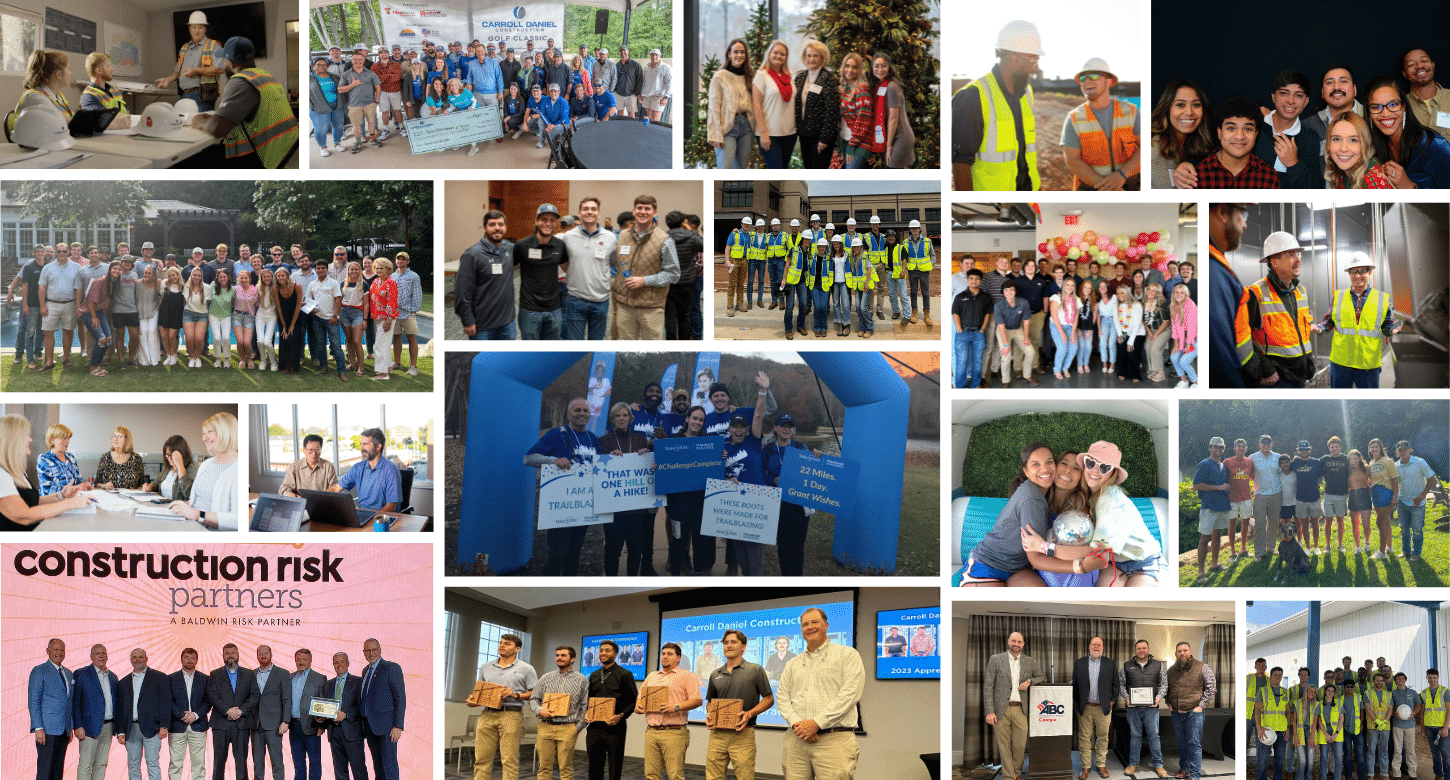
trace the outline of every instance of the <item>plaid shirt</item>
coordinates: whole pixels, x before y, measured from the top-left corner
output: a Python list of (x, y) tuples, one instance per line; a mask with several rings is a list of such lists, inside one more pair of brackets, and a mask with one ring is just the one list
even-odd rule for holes
[(414, 315), (420, 308), (423, 294), (420, 277), (410, 269), (393, 277), (397, 283), (398, 289), (398, 301), (399, 317), (405, 319)]
[(1267, 164), (1251, 153), (1248, 157), (1248, 164), (1236, 177), (1224, 167), (1216, 153), (1210, 155), (1196, 165), (1199, 188), (1225, 189), (1281, 189), (1280, 176)]

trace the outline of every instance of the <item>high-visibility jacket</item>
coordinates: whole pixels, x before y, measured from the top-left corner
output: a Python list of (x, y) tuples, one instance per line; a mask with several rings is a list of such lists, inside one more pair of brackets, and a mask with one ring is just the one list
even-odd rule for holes
[(1380, 328), (1386, 313), (1392, 304), (1388, 294), (1371, 288), (1367, 290), (1365, 301), (1360, 313), (1356, 316), (1352, 291), (1346, 288), (1337, 291), (1331, 315), (1335, 328), (1331, 346), (1330, 360), (1333, 364), (1359, 369), (1375, 369), (1380, 367), (1384, 338)]
[(287, 101), (287, 92), (283, 83), (264, 70), (253, 67), (238, 72), (234, 77), (244, 79), (259, 91), (260, 100), (252, 118), (234, 126), (223, 141), (225, 156), (231, 158), (254, 152), (258, 155), (264, 167), (274, 170), (284, 163), (298, 142), (298, 122)]
[(1366, 698), (1366, 705), (1370, 712), (1369, 719), (1370, 729), (1377, 731), (1389, 731), (1391, 726), (1389, 716), (1392, 706), (1392, 697), (1389, 690), (1370, 690)]
[(884, 267), (887, 262), (888, 247), (886, 241), (885, 233), (867, 233), (865, 238), (867, 258), (877, 267)]
[(119, 109), (122, 114), (127, 113), (124, 97), (119, 90), (108, 95), (106, 91), (94, 83), (88, 83), (82, 90), (83, 95), (91, 95), (101, 102), (104, 109)]
[(831, 256), (812, 253), (803, 264), (807, 289), (815, 290), (817, 276), (819, 275), (821, 282), (820, 288), (828, 293), (832, 288), (834, 281), (834, 263)]
[(751, 261), (762, 261), (765, 259), (766, 243), (766, 235), (761, 232), (755, 232), (750, 237), (750, 243), (747, 247), (747, 259)]
[(908, 271), (931, 271), (933, 267), (934, 248), (927, 237), (923, 236), (918, 239), (908, 238), (905, 243), (906, 251), (906, 265)]
[(1291, 698), (1283, 688), (1275, 689), (1266, 685), (1260, 689), (1263, 698), (1262, 705), (1261, 725), (1280, 733), (1287, 730), (1288, 726), (1286, 714)]
[(975, 190), (1016, 190), (1019, 154), (1026, 153), (1026, 167), (1030, 177), (1031, 190), (1040, 190), (1040, 177), (1037, 166), (1032, 88), (1028, 85), (1019, 101), (1026, 149), (1019, 149), (1014, 116), (1004, 91), (993, 72), (989, 73), (976, 81), (980, 98), (984, 132), (972, 166), (973, 186)]
[(763, 238), (766, 259), (783, 259), (786, 255), (787, 246), (784, 241), (785, 235), (779, 232), (771, 232), (765, 234)]
[(1252, 721), (1253, 715), (1253, 709), (1261, 684), (1263, 688), (1268, 688), (1268, 679), (1267, 675), (1261, 676), (1255, 673), (1251, 673), (1246, 676), (1245, 692), (1246, 690), (1246, 717)]
[(804, 270), (806, 257), (797, 249), (789, 252), (786, 258), (786, 267), (785, 271), (784, 284), (789, 285), (794, 285), (800, 283)]
[(789, 259), (795, 258), (803, 246), (804, 235), (798, 233), (784, 234), (782, 242), (785, 248), (785, 256)]
[(727, 257), (734, 261), (742, 260), (745, 256), (748, 244), (750, 240), (750, 234), (743, 230), (736, 229), (731, 232), (727, 238)]
[(1447, 711), (1445, 698), (1446, 688), (1438, 685), (1433, 688), (1428, 688), (1422, 692), (1422, 698), (1424, 702), (1423, 722), (1426, 727), (1443, 727), (1446, 722)]
[(867, 267), (864, 261), (864, 256), (853, 254), (848, 257), (845, 266), (845, 282), (848, 289), (853, 290), (861, 290), (866, 287), (867, 279)]
[(1340, 700), (1345, 710), (1345, 734), (1356, 735), (1360, 733), (1362, 724), (1362, 718), (1363, 696), (1357, 692), (1342, 695)]
[(906, 264), (905, 245), (899, 243), (888, 248), (888, 256), (891, 266), (889, 274), (891, 278), (905, 278), (907, 269)]
[[(220, 45), (218, 41), (206, 37), (202, 43), (202, 52), (199, 66), (205, 68), (213, 67), (215, 54)], [(183, 72), (183, 65), (187, 49), (191, 46), (190, 42), (180, 46), (177, 67), (177, 73)], [(201, 84), (217, 85), (218, 75), (203, 75), (199, 77)]]
[[(1113, 99), (1111, 134), (1103, 129), (1085, 102), (1070, 112), (1069, 119), (1077, 133), (1080, 143), (1081, 160), (1091, 166), (1098, 175), (1109, 175), (1130, 160), (1140, 147), (1140, 140), (1135, 129), (1136, 109), (1132, 104), (1122, 100)], [(1081, 184), (1080, 180), (1074, 177), (1074, 186)]]
[(1334, 703), (1328, 705), (1321, 703), (1318, 707), (1318, 717), (1315, 724), (1316, 740), (1317, 744), (1326, 744), (1342, 742), (1345, 727), (1340, 722), (1341, 704), (1337, 698)]
[[(1306, 294), (1301, 286), (1296, 285), (1293, 291), (1298, 313), (1292, 318), (1285, 304), (1267, 276), (1245, 288), (1235, 317), (1235, 332), (1236, 348), (1241, 365), (1246, 364), (1252, 359), (1256, 347), (1269, 357), (1298, 358), (1312, 353), (1311, 323)], [(1250, 296), (1256, 299), (1260, 316), (1258, 328), (1253, 327), (1249, 317), (1248, 300)]]

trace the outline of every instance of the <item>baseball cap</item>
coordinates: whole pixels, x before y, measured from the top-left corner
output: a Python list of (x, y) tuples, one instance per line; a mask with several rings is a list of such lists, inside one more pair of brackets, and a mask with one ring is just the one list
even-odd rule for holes
[(536, 211), (536, 217), (548, 214), (552, 214), (557, 217), (561, 214), (552, 203), (545, 203), (540, 205)]
[(795, 422), (792, 415), (783, 413), (776, 416), (774, 422), (775, 425), (787, 425), (794, 426)]
[(741, 426), (744, 427), (750, 427), (751, 423), (743, 415), (736, 415), (731, 418), (729, 425), (731, 427)]
[(219, 56), (223, 59), (234, 63), (254, 56), (255, 50), (253, 44), (249, 39), (239, 36), (235, 36), (227, 40)]
[(1215, 436), (1209, 440), (1209, 446), (1225, 446), (1225, 441), (1221, 438), (1223, 437)]

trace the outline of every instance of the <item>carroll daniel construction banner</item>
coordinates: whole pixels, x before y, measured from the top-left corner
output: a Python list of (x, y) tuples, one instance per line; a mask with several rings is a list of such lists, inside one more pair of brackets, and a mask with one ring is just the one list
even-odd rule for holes
[[(311, 650), (313, 670), (333, 678), (333, 653), (347, 652), (351, 675), (364, 671), (363, 642), (372, 637), (380, 642), (383, 658), (401, 665), (407, 695), (404, 732), (398, 743), (401, 778), (432, 779), (434, 753), (432, 548), (427, 545), (332, 544), (8, 544), (0, 546), (0, 718), (5, 747), (0, 778), (34, 777), (36, 750), (23, 748), (29, 729), (27, 686), (31, 668), (44, 661), (48, 640), (59, 637), (66, 645), (65, 667), (74, 670), (88, 665), (92, 645), (106, 645), (110, 669), (122, 677), (132, 670), (127, 658), (136, 647), (147, 651), (149, 667), (169, 674), (179, 669), (182, 648), (195, 648), (199, 655), (197, 670), (204, 674), (223, 665), (222, 646), (238, 645), (241, 665), (255, 669), (258, 645), (271, 647), (275, 665), (291, 673), (298, 648)], [(74, 776), (79, 753), (73, 745), (67, 752), (65, 776)], [(119, 748), (113, 748), (110, 773), (125, 765)], [(324, 777), (332, 777), (330, 750), (323, 750)]]
[(542, 51), (551, 37), (558, 46), (563, 46), (565, 7), (563, 2), (500, 2), (494, 0), (428, 0), (423, 2), (381, 2), (384, 39), (387, 44), (421, 48), (425, 41), (443, 44), (459, 41), (466, 44), (474, 40), (515, 48), (521, 61), (527, 40), (534, 40), (536, 51)]

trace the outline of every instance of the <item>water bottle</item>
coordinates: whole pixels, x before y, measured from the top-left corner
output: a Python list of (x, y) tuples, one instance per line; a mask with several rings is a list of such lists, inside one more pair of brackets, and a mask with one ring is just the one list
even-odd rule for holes
[(641, 120), (644, 125), (648, 126), (650, 122), (649, 117), (647, 112), (641, 112)]

